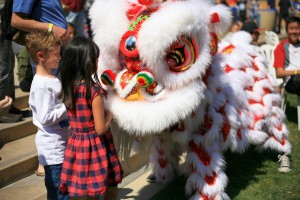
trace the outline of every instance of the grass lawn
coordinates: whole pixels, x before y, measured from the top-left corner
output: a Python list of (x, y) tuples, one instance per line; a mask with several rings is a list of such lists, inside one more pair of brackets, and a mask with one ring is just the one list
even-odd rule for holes
[[(292, 145), (292, 150), (291, 161), (293, 166), (293, 170), (285, 175), (277, 171), (278, 165), (277, 153), (272, 151), (264, 151), (260, 153), (255, 151), (254, 148), (250, 148), (242, 155), (229, 152), (225, 152), (225, 159), (227, 163), (226, 172), (229, 180), (226, 191), (232, 200), (300, 200), (300, 132), (297, 128), (297, 108), (296, 110), (297, 98), (295, 95), (288, 95), (287, 107), (286, 108), (287, 119), (286, 123), (290, 132), (289, 139)], [(154, 196), (151, 200), (180, 200), (189, 199), (185, 196), (185, 192), (184, 190), (186, 178), (184, 177), (179, 177)]]

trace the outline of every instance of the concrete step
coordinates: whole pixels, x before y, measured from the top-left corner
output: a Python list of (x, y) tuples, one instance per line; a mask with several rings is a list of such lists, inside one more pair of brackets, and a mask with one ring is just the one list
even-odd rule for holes
[[(123, 179), (122, 183), (118, 185), (119, 189), (119, 200), (123, 199), (130, 200), (132, 199), (137, 200), (148, 200), (152, 197), (163, 188), (167, 185), (152, 183), (148, 183), (146, 180), (147, 176), (149, 176), (151, 172), (151, 168), (144, 167), (143, 165), (140, 169), (135, 172), (128, 175)], [(0, 190), (0, 195), (2, 200), (46, 200), (46, 190), (44, 184), (44, 177), (39, 177), (35, 175), (31, 175), (23, 179), (5, 187)]]
[(27, 117), (29, 118), (24, 118), (23, 121), (15, 123), (1, 123), (0, 126), (0, 148), (7, 143), (14, 141), (19, 139), (33, 134), (37, 132), (37, 128), (33, 125), (32, 121), (32, 117)]
[(44, 177), (37, 176), (34, 174), (31, 175), (21, 180), (9, 185), (6, 187), (0, 189), (0, 195), (2, 200), (32, 200), (39, 199), (39, 198), (44, 200), (47, 199), (46, 196), (46, 190), (44, 184)]
[(23, 92), (19, 87), (15, 87), (15, 97), (14, 106), (20, 109), (28, 108), (29, 107), (28, 100), (29, 96), (29, 92)]
[(35, 140), (35, 134), (10, 142), (5, 144), (0, 150), (0, 155), (1, 159), (0, 164), (0, 188), (19, 180), (31, 174), (33, 174), (38, 165), (37, 153), (36, 149)]

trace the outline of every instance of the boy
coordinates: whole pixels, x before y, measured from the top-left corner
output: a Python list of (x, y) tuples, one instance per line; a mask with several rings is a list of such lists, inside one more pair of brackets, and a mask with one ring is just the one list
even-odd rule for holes
[(37, 147), (39, 163), (45, 167), (45, 184), (47, 191), (47, 199), (68, 199), (68, 196), (62, 196), (59, 192), (60, 177), (64, 155), (68, 137), (69, 128), (69, 124), (67, 120), (67, 113), (65, 105), (61, 101), (61, 81), (51, 73), (53, 69), (57, 69), (61, 58), (60, 53), (61, 42), (52, 32), (40, 31), (33, 31), (26, 36), (26, 47), (32, 59), (36, 65), (36, 73), (33, 79), (30, 91), (29, 100), (29, 104), (33, 114), (33, 122), (38, 128), (35, 141)]

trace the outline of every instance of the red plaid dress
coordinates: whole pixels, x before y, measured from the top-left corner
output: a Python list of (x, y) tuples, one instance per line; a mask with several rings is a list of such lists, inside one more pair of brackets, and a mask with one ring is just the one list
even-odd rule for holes
[(107, 186), (115, 186), (121, 182), (123, 172), (119, 161), (110, 130), (103, 136), (99, 136), (96, 134), (92, 111), (92, 101), (97, 95), (102, 95), (100, 85), (94, 85), (91, 89), (91, 99), (86, 100), (86, 88), (84, 82), (75, 88), (77, 97), (75, 112), (68, 110), (68, 114), (71, 128), (71, 132), (65, 154), (61, 176), (61, 183), (60, 188), (63, 193), (67, 193), (71, 196), (96, 196), (98, 195), (103, 196), (106, 192)]

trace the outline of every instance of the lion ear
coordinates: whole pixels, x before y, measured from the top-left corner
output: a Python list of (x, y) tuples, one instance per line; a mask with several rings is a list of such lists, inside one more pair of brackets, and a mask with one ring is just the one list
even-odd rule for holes
[(232, 17), (231, 12), (229, 8), (223, 5), (217, 5), (210, 8), (210, 26), (211, 32), (214, 32), (218, 34), (219, 35), (221, 35), (228, 31), (232, 21)]

